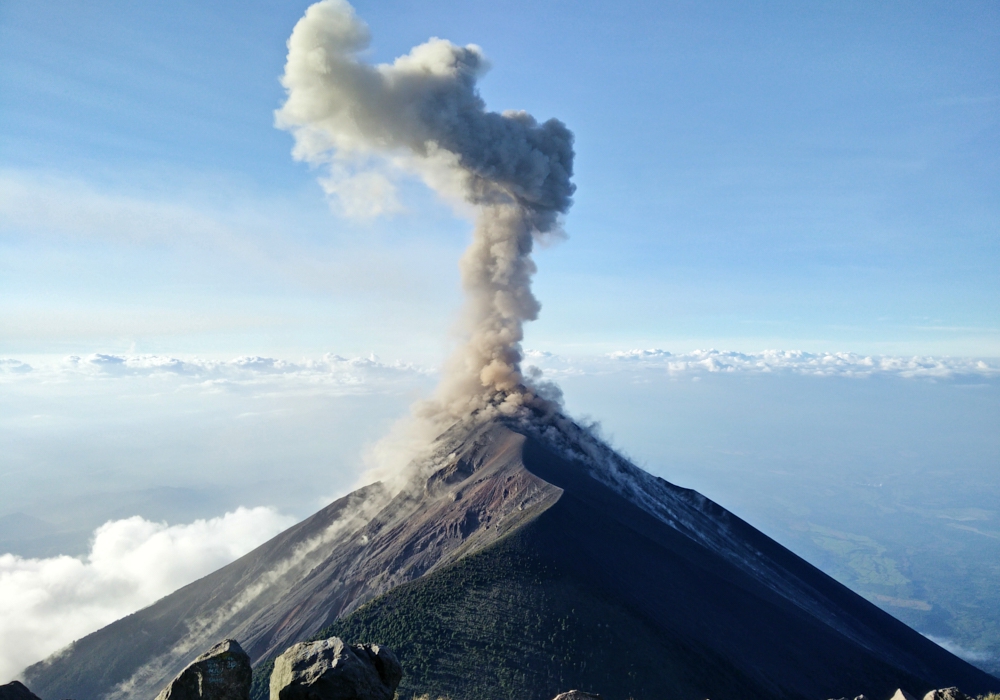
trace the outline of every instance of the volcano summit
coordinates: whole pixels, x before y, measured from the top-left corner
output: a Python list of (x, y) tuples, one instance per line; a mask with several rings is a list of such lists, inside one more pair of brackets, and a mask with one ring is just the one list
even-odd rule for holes
[(393, 496), (377, 483), (348, 495), (228, 566), (79, 641), (63, 653), (27, 670), (27, 684), (42, 697), (108, 698), (152, 696), (196, 654), (223, 637), (237, 638), (260, 670), (291, 643), (333, 633), (352, 642), (379, 642), (395, 649), (405, 670), (401, 699), (426, 693), (468, 700), (544, 700), (569, 687), (587, 687), (612, 700), (670, 698), (815, 698), (888, 694), (900, 686), (922, 691), (952, 685), (980, 693), (1000, 683), (905, 626), (706, 498), (643, 472), (573, 423), (555, 413), (545, 418), (476, 418), (454, 425), (414, 467), (406, 487)]

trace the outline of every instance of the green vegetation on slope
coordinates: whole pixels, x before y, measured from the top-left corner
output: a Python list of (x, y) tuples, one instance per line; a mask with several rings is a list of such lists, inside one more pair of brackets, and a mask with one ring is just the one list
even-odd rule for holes
[(813, 542), (820, 547), (830, 552), (840, 561), (844, 562), (851, 571), (855, 580), (860, 584), (872, 586), (895, 587), (904, 586), (911, 582), (899, 572), (896, 561), (886, 555), (888, 549), (871, 538), (865, 536), (842, 532), (826, 527), (810, 523), (809, 527)]
[[(678, 697), (697, 696), (696, 687), (708, 684), (722, 690), (740, 688), (741, 697), (755, 698), (749, 684), (719, 664), (663, 640), (625, 608), (602, 597), (598, 591), (582, 590), (552, 565), (533, 555), (517, 534), (435, 573), (389, 592), (321, 631), (314, 639), (338, 636), (351, 643), (366, 642), (385, 644), (397, 654), (405, 673), (397, 697), (406, 700), (421, 695), (460, 697), (464, 700), (546, 700), (572, 687), (601, 692), (607, 700), (661, 697), (656, 688), (673, 687)], [(264, 661), (255, 670), (252, 700), (266, 700), (272, 662)], [(691, 669), (702, 669), (698, 678)]]

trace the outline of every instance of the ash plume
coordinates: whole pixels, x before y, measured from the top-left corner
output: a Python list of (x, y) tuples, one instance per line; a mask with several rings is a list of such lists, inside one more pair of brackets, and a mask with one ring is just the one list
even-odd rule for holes
[(324, 0), (309, 7), (288, 40), (288, 57), (282, 82), (288, 94), (285, 104), (276, 112), (276, 125), (294, 134), (296, 158), (329, 165), (329, 177), (321, 181), (328, 193), (341, 199), (344, 211), (372, 215), (394, 210), (392, 182), (382, 173), (395, 168), (414, 173), (443, 197), (475, 207), (474, 239), (459, 263), (467, 297), (463, 345), (448, 364), (436, 397), (416, 411), (440, 425), (478, 413), (515, 415), (530, 408), (550, 413), (556, 405), (538, 396), (521, 371), (523, 323), (537, 318), (540, 306), (529, 285), (536, 269), (530, 255), (536, 240), (562, 233), (558, 221), (572, 203), (573, 135), (561, 121), (551, 119), (541, 124), (525, 111), (489, 112), (475, 85), (489, 67), (481, 48), (473, 45), (462, 47), (434, 37), (389, 64), (370, 65), (360, 60), (371, 39), (368, 29), (345, 0)]

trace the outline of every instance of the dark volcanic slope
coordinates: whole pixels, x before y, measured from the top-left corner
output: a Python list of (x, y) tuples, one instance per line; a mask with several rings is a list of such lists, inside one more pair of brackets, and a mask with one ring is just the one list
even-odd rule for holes
[[(689, 505), (686, 527), (664, 528), (659, 520), (610, 490), (602, 488), (572, 464), (554, 456), (533, 440), (525, 448), (525, 462), (532, 473), (566, 491), (564, 497), (538, 521), (539, 534), (533, 539), (540, 551), (549, 551), (573, 579), (586, 581), (680, 642), (722, 658), (743, 676), (752, 680), (763, 697), (836, 697), (852, 693), (887, 694), (904, 685), (914, 693), (955, 684), (974, 692), (1000, 686), (1000, 682), (968, 664), (896, 620), (727, 511), (694, 492), (655, 480), (678, 499), (670, 510), (679, 514), (681, 502)], [(710, 697), (742, 697), (746, 694), (717, 693)], [(707, 536), (713, 526), (717, 527), (715, 538)], [(691, 538), (691, 528), (703, 536)]]
[(25, 676), (30, 688), (45, 700), (69, 697), (79, 700), (153, 696), (193, 658), (222, 638), (235, 637), (255, 662), (300, 641), (367, 600), (490, 543), (557, 500), (560, 490), (532, 476), (521, 464), (521, 435), (485, 426), (441, 440), (441, 456), (433, 462), (434, 474), (413, 490), (388, 498), (378, 486), (366, 487), (334, 503), (226, 567), (183, 588), (152, 605), (75, 642), (68, 649), (26, 670)]
[(610, 698), (817, 698), (889, 693), (898, 685), (917, 691), (954, 684), (974, 693), (1000, 686), (1000, 682), (944, 651), (700, 495), (647, 475), (582, 434), (542, 440), (523, 427), (494, 423), (446, 435), (430, 476), (415, 492), (386, 502), (373, 487), (343, 499), (224, 569), (78, 642), (68, 653), (28, 671), (29, 685), (44, 698), (75, 697), (84, 700), (110, 694), (150, 695), (192, 656), (222, 636), (236, 636), (257, 662), (326, 628), (358, 641), (378, 641), (398, 649), (407, 672), (403, 691), (441, 693), (457, 699), (549, 698), (562, 688), (587, 686)]
[[(426, 693), (470, 700), (545, 700), (570, 687), (590, 688), (609, 698), (817, 698), (891, 695), (900, 686), (919, 691), (956, 684), (971, 689), (1000, 688), (1000, 682), (949, 654), (725, 511), (693, 492), (666, 485), (690, 510), (675, 502), (674, 512), (696, 525), (701, 513), (707, 528), (728, 532), (732, 552), (747, 546), (756, 554), (752, 567), (734, 560), (670, 527), (530, 438), (523, 449), (527, 470), (565, 491), (559, 501), (531, 522), (490, 547), (376, 599), (322, 631), (356, 641), (378, 640), (396, 649), (407, 671), (400, 697)], [(814, 614), (822, 606), (822, 618), (836, 618), (835, 627)], [(775, 585), (794, 594), (793, 599), (775, 591)], [(762, 570), (774, 578), (760, 580)]]

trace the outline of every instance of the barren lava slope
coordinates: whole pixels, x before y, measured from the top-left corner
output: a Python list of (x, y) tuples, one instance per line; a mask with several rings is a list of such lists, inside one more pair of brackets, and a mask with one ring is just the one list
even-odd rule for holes
[(819, 698), (889, 693), (901, 686), (917, 692), (953, 684), (973, 693), (1000, 687), (1000, 682), (943, 650), (704, 497), (646, 474), (568, 421), (560, 419), (554, 427), (513, 420), (458, 425), (444, 435), (408, 488), (391, 498), (376, 484), (343, 498), (230, 565), (75, 643), (68, 650), (27, 670), (27, 684), (44, 699), (152, 696), (195, 655), (223, 637), (236, 637), (258, 665), (258, 693), (270, 659), (295, 641), (333, 633), (354, 641), (382, 642), (398, 652), (405, 672), (400, 698), (427, 693), (463, 700), (545, 700), (571, 687), (590, 689), (610, 700), (680, 698)]

